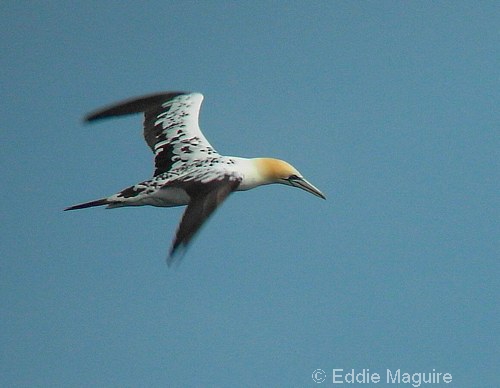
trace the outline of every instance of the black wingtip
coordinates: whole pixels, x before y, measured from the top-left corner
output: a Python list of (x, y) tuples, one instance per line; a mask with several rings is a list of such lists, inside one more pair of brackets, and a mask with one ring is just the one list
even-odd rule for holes
[(177, 268), (180, 264), (180, 263), (185, 255), (187, 250), (187, 245), (180, 243), (182, 244), (173, 245), (171, 248), (166, 260), (167, 266), (170, 268), (175, 265)]
[(180, 95), (189, 94), (189, 92), (177, 91), (172, 92), (167, 92), (157, 93), (125, 100), (108, 106), (90, 113), (83, 117), (83, 121), (87, 123), (106, 118), (111, 117), (126, 115), (145, 112), (166, 102)]

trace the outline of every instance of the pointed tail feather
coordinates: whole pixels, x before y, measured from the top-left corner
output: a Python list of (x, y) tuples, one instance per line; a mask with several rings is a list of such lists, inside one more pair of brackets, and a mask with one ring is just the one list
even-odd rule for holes
[(106, 198), (102, 199), (101, 199), (84, 203), (75, 205), (64, 209), (64, 211), (81, 209), (98, 206), (106, 205), (110, 203)]

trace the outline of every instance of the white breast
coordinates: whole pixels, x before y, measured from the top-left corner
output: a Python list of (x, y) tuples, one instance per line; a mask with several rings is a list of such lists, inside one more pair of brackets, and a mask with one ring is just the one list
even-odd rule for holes
[(149, 205), (161, 207), (169, 207), (186, 205), (190, 202), (190, 198), (186, 192), (186, 191), (180, 188), (174, 187), (167, 188), (162, 188), (156, 191), (149, 196), (143, 199), (141, 205)]

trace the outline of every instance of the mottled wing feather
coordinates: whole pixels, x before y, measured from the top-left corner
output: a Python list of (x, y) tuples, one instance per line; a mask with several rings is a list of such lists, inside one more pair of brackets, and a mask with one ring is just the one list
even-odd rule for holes
[(203, 96), (199, 93), (171, 92), (166, 92), (128, 100), (102, 109), (85, 116), (86, 121), (93, 121), (104, 118), (143, 112), (144, 116), (144, 137), (146, 142), (155, 154), (155, 168), (154, 177), (191, 162), (219, 155), (209, 143), (199, 128), (198, 119)]
[(145, 112), (144, 133), (146, 141), (151, 145), (154, 141), (155, 165), (155, 176), (192, 162), (218, 156), (218, 154), (209, 143), (199, 128), (198, 119), (203, 96), (197, 92), (178, 96), (164, 103), (153, 111)]
[(186, 248), (193, 237), (204, 223), (221, 203), (225, 200), (230, 193), (235, 190), (241, 181), (241, 177), (229, 175), (226, 175), (210, 182), (201, 184), (198, 182), (186, 182), (184, 188), (191, 195), (191, 200), (184, 213), (178, 228), (167, 262), (169, 266), (175, 261), (179, 248)]

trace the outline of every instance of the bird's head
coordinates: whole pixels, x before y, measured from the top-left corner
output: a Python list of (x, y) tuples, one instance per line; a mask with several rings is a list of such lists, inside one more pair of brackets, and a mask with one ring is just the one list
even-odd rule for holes
[(299, 188), (304, 190), (321, 198), (326, 199), (325, 195), (317, 188), (306, 180), (299, 171), (290, 164), (282, 160), (271, 158), (258, 158), (257, 162), (260, 172), (267, 184), (268, 183), (279, 183)]

